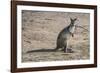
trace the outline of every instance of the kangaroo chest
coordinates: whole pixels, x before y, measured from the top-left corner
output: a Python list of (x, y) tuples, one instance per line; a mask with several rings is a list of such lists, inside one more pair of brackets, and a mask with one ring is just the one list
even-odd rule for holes
[(69, 28), (70, 33), (74, 33), (75, 29), (75, 26), (73, 26)]

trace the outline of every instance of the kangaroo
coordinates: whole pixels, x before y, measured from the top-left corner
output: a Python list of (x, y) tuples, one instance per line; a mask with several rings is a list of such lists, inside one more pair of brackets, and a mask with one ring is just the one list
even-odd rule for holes
[[(74, 19), (70, 18), (71, 21), (69, 25), (62, 30), (58, 35), (56, 45), (57, 45), (55, 49), (55, 51), (61, 48), (64, 52), (69, 52), (68, 50), (68, 46), (67, 43), (68, 45), (67, 41), (71, 36), (74, 37), (75, 25), (74, 25), (76, 20), (78, 19), (76, 18)], [(70, 51), (71, 53), (71, 48)]]

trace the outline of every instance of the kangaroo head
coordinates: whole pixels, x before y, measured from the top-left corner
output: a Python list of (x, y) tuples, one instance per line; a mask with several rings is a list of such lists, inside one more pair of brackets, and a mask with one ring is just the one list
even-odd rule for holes
[(78, 19), (76, 18), (74, 19), (70, 18), (71, 22), (71, 25), (74, 25), (76, 20)]

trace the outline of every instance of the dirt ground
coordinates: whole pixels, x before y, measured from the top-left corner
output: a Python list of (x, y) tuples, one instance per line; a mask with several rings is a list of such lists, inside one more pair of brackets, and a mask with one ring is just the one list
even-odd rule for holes
[(56, 48), (56, 43), (57, 37), (60, 31), (64, 28), (70, 24), (70, 18), (76, 18), (78, 19), (75, 24), (84, 27), (84, 28), (89, 30), (90, 19), (90, 15), (87, 13), (79, 13), (57, 12), (49, 12), (29, 11), (23, 10), (22, 13), (22, 62), (37, 62), (50, 61), (54, 61), (71, 60), (80, 60), (89, 59), (89, 47), (90, 49), (89, 40), (89, 31), (87, 31), (81, 28), (77, 28), (75, 31), (74, 37), (71, 37), (68, 41), (68, 47), (73, 48), (71, 49), (75, 52), (71, 53), (63, 53), (65, 52), (58, 50), (60, 51), (53, 51), (54, 48)]

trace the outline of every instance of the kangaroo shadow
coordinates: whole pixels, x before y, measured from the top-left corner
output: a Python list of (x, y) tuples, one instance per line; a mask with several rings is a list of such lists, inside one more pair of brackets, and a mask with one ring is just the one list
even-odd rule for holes
[(55, 49), (37, 49), (39, 50), (35, 50), (27, 51), (27, 53), (39, 52), (55, 52)]

